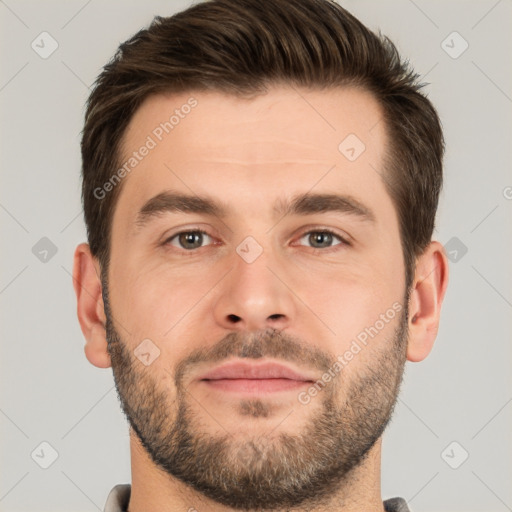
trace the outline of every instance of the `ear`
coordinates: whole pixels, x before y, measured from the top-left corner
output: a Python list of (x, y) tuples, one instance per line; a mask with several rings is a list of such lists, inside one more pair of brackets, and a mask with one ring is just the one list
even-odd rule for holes
[(432, 241), (421, 255), (416, 259), (416, 267), (414, 280), (409, 301), (409, 338), (407, 350), (407, 360), (414, 362), (422, 361), (430, 353), (437, 335), (439, 324), (441, 308), (448, 282), (448, 260), (443, 246), (438, 241)]
[(106, 328), (106, 319), (102, 294), (100, 266), (96, 259), (92, 255), (88, 244), (82, 243), (75, 249), (73, 272), (73, 283), (77, 300), (77, 314), (82, 331), (86, 340), (84, 349), (87, 359), (95, 366), (102, 368), (107, 368), (111, 366), (110, 356), (107, 351)]

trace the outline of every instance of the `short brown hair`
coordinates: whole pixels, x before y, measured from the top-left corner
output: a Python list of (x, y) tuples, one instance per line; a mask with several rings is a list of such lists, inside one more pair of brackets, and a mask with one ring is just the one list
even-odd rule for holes
[(431, 241), (442, 180), (442, 164), (444, 142), (441, 125), (435, 108), (419, 90), (423, 86), (407, 61), (402, 61), (395, 46), (387, 37), (373, 33), (347, 11), (331, 0), (209, 0), (195, 5), (170, 17), (155, 17), (151, 24), (123, 43), (99, 76), (88, 100), (82, 140), (82, 198), (88, 239), (93, 256), (97, 257), (102, 269), (108, 268), (113, 214), (122, 186), (121, 182), (104, 199), (97, 199), (94, 191), (108, 181), (120, 164), (122, 138), (131, 119), (143, 100), (156, 93), (212, 90), (242, 96), (264, 93), (270, 85), (287, 84), (314, 89), (344, 86), (358, 87), (372, 93), (382, 107), (389, 142), (381, 175), (398, 214), (408, 289), (412, 282), (416, 258)]

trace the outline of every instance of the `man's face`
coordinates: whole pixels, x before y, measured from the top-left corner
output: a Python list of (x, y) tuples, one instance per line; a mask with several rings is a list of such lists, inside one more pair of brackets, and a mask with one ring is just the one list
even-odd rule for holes
[[(215, 501), (237, 508), (290, 506), (322, 499), (345, 481), (383, 433), (395, 403), (405, 363), (407, 328), (405, 273), (397, 215), (381, 177), (386, 138), (379, 105), (368, 93), (351, 89), (310, 92), (288, 88), (276, 88), (249, 101), (214, 92), (149, 97), (131, 121), (124, 140), (123, 164), (138, 150), (137, 163), (125, 178), (114, 216), (108, 282), (103, 280), (109, 351), (120, 398), (131, 425), (154, 462), (169, 473)], [(250, 372), (266, 363), (279, 363), (299, 375), (294, 379), (273, 370), (263, 376)], [(244, 362), (246, 374), (214, 375), (206, 374), (230, 362)], [(161, 127), (178, 108), (179, 119), (167, 133)], [(148, 201), (165, 192), (169, 200)]]

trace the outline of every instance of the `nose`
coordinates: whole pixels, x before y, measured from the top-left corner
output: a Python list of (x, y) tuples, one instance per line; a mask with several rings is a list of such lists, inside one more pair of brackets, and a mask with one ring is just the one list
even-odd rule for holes
[(218, 297), (214, 306), (215, 321), (224, 328), (232, 330), (257, 330), (271, 328), (282, 330), (289, 326), (295, 316), (297, 307), (294, 294), (290, 285), (291, 278), (287, 275), (283, 265), (279, 263), (277, 258), (271, 257), (269, 250), (265, 250), (255, 261), (249, 262), (245, 260), (237, 254), (234, 255), (234, 263), (232, 269), (220, 284), (218, 291)]

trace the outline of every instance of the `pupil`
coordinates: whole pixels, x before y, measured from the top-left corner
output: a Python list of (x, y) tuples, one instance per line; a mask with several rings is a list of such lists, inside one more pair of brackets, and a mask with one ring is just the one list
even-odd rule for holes
[(328, 233), (325, 233), (319, 232), (312, 235), (313, 245), (318, 244), (322, 246), (322, 247), (329, 246), (332, 241), (332, 235)]
[(195, 246), (197, 246), (197, 242), (201, 246), (202, 238), (202, 234), (200, 233), (185, 233), (180, 236), (181, 239), (180, 242), (185, 248), (191, 248), (190, 245)]

